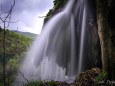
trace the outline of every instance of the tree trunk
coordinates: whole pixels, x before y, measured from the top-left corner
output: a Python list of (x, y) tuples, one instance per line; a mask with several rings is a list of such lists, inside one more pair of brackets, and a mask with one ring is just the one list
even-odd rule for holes
[[(107, 72), (109, 80), (110, 79), (115, 80), (115, 29), (114, 31), (115, 25), (115, 16), (114, 18), (115, 14), (115, 4), (113, 6), (113, 2), (114, 4), (115, 2), (115, 0), (96, 0), (97, 6), (97, 18), (98, 30), (99, 40), (100, 38), (101, 51), (102, 65), (103, 71)], [(111, 9), (108, 9), (109, 8)]]
[(108, 17), (107, 19), (108, 15), (108, 0), (96, 0), (97, 2), (97, 17), (98, 31), (99, 39), (100, 39), (101, 53), (102, 65), (103, 71), (107, 72), (108, 76), (108, 78), (111, 78), (110, 65), (110, 30), (108, 24), (108, 19), (107, 21)]

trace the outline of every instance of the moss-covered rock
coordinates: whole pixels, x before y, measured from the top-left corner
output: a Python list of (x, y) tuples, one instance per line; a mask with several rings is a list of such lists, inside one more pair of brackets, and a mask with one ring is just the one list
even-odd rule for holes
[(97, 68), (93, 68), (90, 70), (86, 70), (88, 71), (83, 72), (77, 76), (75, 80), (72, 85), (73, 86), (94, 86), (95, 82), (95, 79), (98, 75), (99, 77), (99, 73), (100, 75), (102, 71), (100, 70), (102, 69)]
[(62, 10), (67, 1), (68, 0), (54, 0), (53, 3), (54, 3), (54, 7), (52, 9), (51, 8), (47, 14), (45, 20), (44, 18), (44, 23), (45, 23), (53, 16)]

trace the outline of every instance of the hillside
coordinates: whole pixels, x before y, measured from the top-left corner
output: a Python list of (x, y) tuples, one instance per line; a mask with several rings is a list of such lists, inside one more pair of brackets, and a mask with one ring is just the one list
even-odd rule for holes
[[(5, 83), (11, 83), (14, 79), (15, 76), (17, 72), (17, 70), (19, 66), (20, 61), (24, 59), (23, 58), (25, 55), (25, 53), (28, 49), (31, 44), (32, 38), (30, 38), (26, 36), (18, 34), (18, 33), (7, 30), (4, 32), (6, 32), (5, 37), (6, 35), (5, 39), (5, 43), (3, 43), (3, 29), (0, 28), (0, 81), (4, 81), (3, 80), (2, 76), (3, 74), (3, 68), (2, 70), (3, 66), (3, 62), (4, 54), (3, 55), (4, 51), (3, 47), (5, 44), (5, 60), (6, 58), (5, 62), (6, 66), (5, 64), (6, 68), (6, 79), (8, 79), (8, 82)], [(2, 83), (0, 82), (0, 86), (3, 86), (1, 85)]]
[[(14, 32), (12, 32), (8, 30), (6, 30), (6, 37), (5, 42), (6, 50), (5, 48), (6, 52), (6, 57), (7, 55), (10, 56), (17, 54), (19, 55), (23, 52), (26, 51), (29, 46), (31, 42), (31, 38), (28, 37), (23, 35), (18, 34)], [(3, 31), (4, 30), (0, 29), (0, 48), (1, 46), (0, 51), (0, 57), (3, 52), (3, 47), (2, 49), (3, 45)]]
[(22, 35), (32, 38), (34, 38), (38, 35), (33, 33), (27, 32), (15, 31), (14, 30), (12, 31)]

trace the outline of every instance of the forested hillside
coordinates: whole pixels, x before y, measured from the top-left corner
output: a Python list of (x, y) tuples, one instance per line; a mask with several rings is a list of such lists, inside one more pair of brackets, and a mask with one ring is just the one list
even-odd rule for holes
[(5, 36), (5, 44), (3, 42), (4, 37), (3, 36), (4, 31), (2, 30), (4, 29), (0, 28), (0, 84), (1, 84), (3, 77), (2, 79), (3, 73), (2, 75), (3, 71), (2, 69), (3, 67), (3, 60), (4, 56), (3, 52), (4, 54), (4, 50), (3, 46), (5, 45), (5, 56), (6, 60), (5, 59), (6, 65), (5, 64), (6, 68), (6, 79), (7, 77), (6, 82), (7, 84), (13, 81), (15, 75), (19, 66), (19, 63), (24, 56), (25, 52), (29, 47), (31, 44), (32, 38), (30, 38), (26, 36), (19, 34), (18, 33), (7, 30), (5, 32), (6, 33)]
[(16, 31), (12, 31), (17, 33), (18, 33), (18, 34), (26, 36), (33, 39), (36, 38), (37, 34), (32, 33), (28, 32), (24, 32)]

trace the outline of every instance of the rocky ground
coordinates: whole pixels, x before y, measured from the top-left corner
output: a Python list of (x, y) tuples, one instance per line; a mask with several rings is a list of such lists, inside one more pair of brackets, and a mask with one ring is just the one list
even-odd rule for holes
[(99, 73), (100, 75), (102, 71), (100, 70), (102, 69), (97, 68), (93, 68), (90, 70), (86, 70), (88, 71), (83, 72), (77, 76), (75, 80), (72, 84), (72, 86), (94, 86), (95, 84), (95, 79), (98, 75), (99, 77)]
[(28, 83), (28, 84), (24, 86), (93, 86), (95, 81), (94, 81), (96, 76), (98, 76), (101, 72), (102, 71), (98, 68), (93, 68), (90, 70), (85, 71), (87, 72), (83, 72), (77, 76), (74, 82), (70, 84), (69, 82), (69, 84), (66, 82), (50, 81), (51, 82), (38, 82), (40, 83), (36, 82)]
[(84, 72), (83, 72), (77, 76), (73, 83), (61, 82), (55, 81), (45, 82), (41, 82), (38, 84), (37, 82), (36, 85), (35, 84), (34, 82), (34, 85), (26, 85), (24, 86), (115, 86), (115, 82), (113, 81), (106, 80), (106, 78), (107, 74), (104, 72), (102, 72), (102, 70), (98, 68), (93, 68), (89, 70), (88, 70)]

